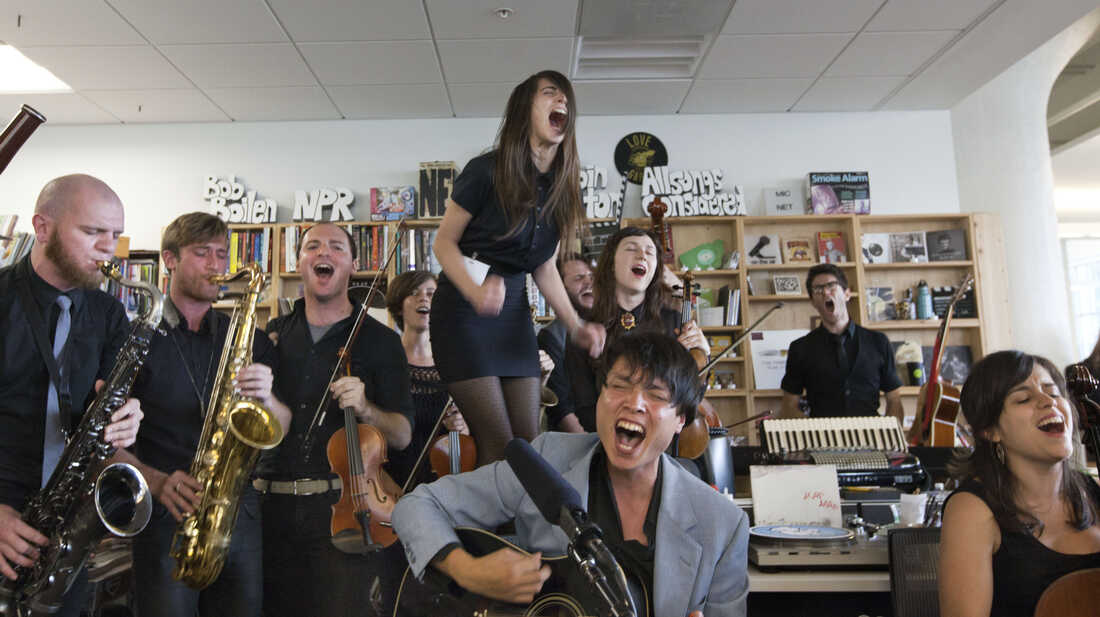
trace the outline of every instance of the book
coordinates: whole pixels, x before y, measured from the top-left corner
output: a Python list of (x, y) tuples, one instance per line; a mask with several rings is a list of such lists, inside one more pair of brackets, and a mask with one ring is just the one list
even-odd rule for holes
[(745, 242), (747, 250), (747, 264), (762, 264), (771, 265), (783, 263), (778, 235), (761, 235), (745, 234)]
[(717, 299), (719, 306), (724, 307), (724, 325), (729, 326), (738, 325), (740, 309), (740, 288), (736, 286), (724, 285), (717, 292), (718, 297)]
[(846, 245), (843, 232), (835, 231), (823, 231), (817, 233), (819, 262), (824, 263), (842, 263), (848, 261), (846, 249)]
[[(940, 319), (944, 318), (946, 310), (951, 298), (955, 292), (955, 286), (931, 287), (931, 294), (934, 314)], [(973, 287), (965, 292), (956, 304), (953, 314), (953, 318), (977, 318), (977, 312), (973, 289)]]
[(591, 264), (595, 263), (599, 258), (608, 240), (619, 228), (615, 221), (592, 221), (587, 224), (587, 228), (582, 241), (581, 254), (585, 261)]
[(960, 229), (930, 231), (925, 232), (926, 247), (928, 260), (932, 262), (947, 261), (962, 261), (967, 259), (967, 250), (964, 230)]
[(913, 262), (928, 262), (924, 231), (917, 232), (902, 232), (889, 234), (891, 256), (892, 262), (900, 263)]
[(807, 214), (870, 214), (869, 177), (868, 172), (811, 172), (807, 178)]
[(759, 330), (751, 332), (749, 336), (755, 384), (755, 388), (761, 390), (779, 389), (782, 378), (785, 374), (788, 349), (793, 341), (808, 334), (809, 330), (799, 329), (790, 330)]
[(890, 249), (890, 234), (886, 233), (864, 233), (862, 236), (862, 251), (863, 261), (865, 264), (888, 263), (892, 262), (892, 255)]
[(809, 238), (791, 238), (783, 240), (784, 254), (784, 259), (786, 264), (801, 263), (813, 264), (814, 259), (813, 249)]
[(871, 321), (880, 321), (896, 319), (897, 318), (894, 300), (894, 291), (892, 287), (883, 287), (866, 287), (865, 292), (867, 296), (868, 319)]
[[(971, 348), (966, 345), (946, 345), (943, 349), (943, 355), (940, 370), (940, 378), (957, 386), (963, 385), (968, 377), (973, 362)], [(922, 346), (921, 350), (926, 373), (930, 374), (932, 365), (932, 346)]]
[(410, 185), (393, 187), (376, 187), (370, 189), (371, 221), (388, 221), (399, 220), (403, 218), (416, 218), (416, 188)]
[(764, 195), (766, 214), (770, 216), (783, 215), (794, 215), (799, 214), (801, 209), (797, 205), (802, 199), (800, 187), (794, 186), (786, 186), (782, 187), (767, 187), (763, 189)]
[(722, 259), (724, 255), (724, 242), (720, 238), (711, 242), (701, 244), (679, 255), (679, 261), (683, 267), (692, 270), (710, 270), (722, 268)]

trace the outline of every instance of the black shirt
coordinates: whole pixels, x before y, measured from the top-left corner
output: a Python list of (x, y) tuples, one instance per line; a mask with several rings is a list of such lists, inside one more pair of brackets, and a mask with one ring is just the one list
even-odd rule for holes
[[(26, 499), (40, 487), (47, 393), (49, 385), (49, 374), (44, 360), (35, 342), (27, 310), (38, 312), (49, 332), (43, 333), (51, 344), (60, 310), (54, 302), (61, 292), (47, 283), (35, 273), (28, 257), (0, 272), (0, 502), (21, 510)], [(94, 399), (94, 381), (108, 377), (118, 352), (124, 344), (130, 330), (124, 308), (117, 299), (99, 290), (74, 289), (66, 292), (73, 301), (70, 311), (72, 322), (67, 344), (61, 359), (63, 373), (67, 374), (72, 404), (68, 427), (75, 428), (89, 403)], [(28, 287), (35, 306), (28, 307), (23, 303), (24, 285)]]
[[(403, 451), (391, 453), (388, 468), (392, 477), (398, 485), (404, 485), (425, 445), (437, 436), (430, 434), (450, 396), (435, 366), (416, 366), (409, 363), (408, 367), (410, 378), (412, 399), (415, 410), (415, 422), (410, 443)], [(429, 482), (435, 479), (426, 456), (417, 472), (416, 484)]]
[[(568, 383), (568, 391), (562, 392), (555, 391), (559, 398), (559, 409), (554, 412), (559, 420), (569, 413), (574, 414), (586, 432), (596, 432), (596, 405), (602, 384), (597, 384), (597, 363), (601, 360), (593, 360), (587, 350), (575, 345), (567, 338), (564, 366), (565, 376), (556, 379), (551, 375), (551, 382)], [(669, 309), (661, 309), (659, 323), (645, 323), (642, 318), (642, 304), (631, 311), (623, 311), (620, 318), (608, 327), (606, 349), (616, 337), (641, 332), (661, 332), (674, 337), (675, 329), (679, 327), (680, 313)], [(633, 315), (634, 327), (627, 330), (623, 325), (622, 315)]]
[(603, 531), (607, 546), (628, 576), (644, 582), (649, 606), (653, 606), (654, 556), (658, 514), (660, 509), (663, 462), (658, 464), (658, 474), (651, 499), (643, 525), (643, 532), (649, 542), (647, 546), (635, 540), (624, 540), (621, 521), (609, 474), (603, 447), (599, 444), (593, 454), (589, 475), (589, 492), (587, 509), (591, 519)]
[[(262, 455), (257, 475), (270, 480), (312, 479), (329, 477), (331, 473), (326, 453), (327, 442), (333, 433), (344, 426), (343, 412), (334, 404), (329, 407), (323, 426), (317, 429), (308, 462), (302, 454), (301, 444), (337, 362), (337, 352), (346, 343), (355, 319), (355, 313), (333, 325), (318, 342), (313, 342), (306, 317), (304, 299), (298, 299), (291, 314), (274, 319), (268, 323), (267, 332), (278, 332), (276, 371), (281, 399), (290, 409), (292, 416), (291, 426), (282, 444)], [(367, 315), (352, 352), (351, 371), (364, 382), (366, 399), (382, 409), (405, 416), (415, 431), (414, 413), (405, 353), (397, 333)]]
[[(869, 330), (850, 322), (848, 328), (839, 336), (829, 332), (822, 326), (791, 343), (788, 353), (786, 371), (781, 384), (783, 392), (799, 395), (805, 390), (812, 417), (869, 416), (878, 415), (879, 392), (890, 392), (901, 386), (889, 341), (883, 333)], [(846, 365), (841, 365), (839, 348), (843, 344)]]
[[(144, 415), (134, 448), (135, 455), (144, 463), (166, 473), (178, 470), (189, 470), (199, 443), (205, 419), (203, 410), (208, 406), (219, 366), (219, 362), (228, 333), (230, 316), (211, 308), (202, 316), (198, 331), (189, 330), (187, 321), (178, 311), (170, 299), (166, 298), (161, 328), (164, 334), (154, 334), (148, 355), (132, 389), (132, 396), (140, 401)], [(256, 329), (253, 336), (252, 361), (274, 368), (275, 359), (274, 346), (262, 330)]]
[[(1100, 567), (1100, 552), (1085, 554), (1068, 554), (1055, 551), (1042, 544), (1035, 535), (1015, 530), (1008, 530), (1001, 528), (1001, 544), (992, 559), (993, 581), (992, 615), (999, 617), (1029, 617), (1034, 614), (1036, 606), (1042, 594), (1050, 584), (1065, 575), (1075, 571)], [(983, 485), (975, 480), (969, 480), (952, 493), (967, 492), (976, 495), (988, 504)], [(1100, 487), (1092, 477), (1085, 476), (1089, 499), (1095, 508), (1100, 508)]]
[(476, 157), (469, 161), (454, 183), (451, 199), (473, 216), (458, 243), (462, 253), (467, 256), (477, 255), (477, 259), (491, 265), (494, 271), (506, 276), (534, 270), (553, 256), (559, 241), (559, 230), (553, 218), (544, 216), (544, 209), (553, 179), (550, 173), (537, 175), (536, 183), (536, 202), (519, 233), (504, 239), (510, 225), (500, 205), (493, 181), (495, 151)]
[(550, 430), (558, 430), (559, 423), (566, 414), (566, 406), (561, 404), (562, 399), (568, 396), (569, 387), (568, 372), (565, 366), (565, 341), (567, 334), (564, 321), (557, 319), (537, 332), (537, 340), (539, 349), (546, 352), (555, 365), (548, 378), (546, 385), (559, 398), (559, 405), (546, 408), (548, 426)]

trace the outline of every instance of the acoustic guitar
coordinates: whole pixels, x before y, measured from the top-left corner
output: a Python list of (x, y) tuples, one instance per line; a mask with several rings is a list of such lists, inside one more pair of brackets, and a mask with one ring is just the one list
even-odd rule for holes
[(970, 288), (973, 282), (973, 273), (968, 273), (951, 298), (946, 310), (936, 337), (928, 380), (921, 388), (918, 399), (918, 415), (915, 425), (920, 427), (919, 431), (915, 431), (911, 436), (910, 445), (915, 446), (925, 445), (945, 447), (953, 447), (955, 443), (956, 424), (959, 411), (959, 403), (960, 389), (954, 385), (941, 379), (942, 353), (945, 345), (954, 308), (956, 304)]
[(1069, 573), (1054, 581), (1042, 594), (1036, 606), (1035, 617), (1090, 617), (1100, 612), (1100, 569), (1086, 569)]
[[(442, 575), (429, 582), (434, 576), (425, 576), (425, 582), (418, 581), (408, 567), (404, 572), (395, 602), (394, 617), (425, 616), (440, 617), (584, 617), (606, 615), (602, 603), (586, 582), (571, 558), (564, 556), (543, 558), (542, 563), (550, 567), (551, 575), (530, 605), (524, 606), (500, 602), (463, 590)], [(492, 533), (476, 528), (460, 527), (455, 530), (465, 550), (478, 557), (486, 555), (502, 548), (509, 548), (525, 555), (531, 553)], [(648, 594), (644, 583), (627, 574), (628, 586), (638, 617), (650, 617)]]

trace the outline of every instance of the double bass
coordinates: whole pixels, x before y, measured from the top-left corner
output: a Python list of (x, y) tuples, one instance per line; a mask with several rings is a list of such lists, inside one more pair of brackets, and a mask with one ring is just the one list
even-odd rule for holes
[(973, 282), (973, 273), (968, 273), (951, 298), (946, 310), (936, 337), (928, 380), (921, 388), (918, 400), (918, 417), (921, 421), (914, 424), (920, 430), (914, 430), (910, 437), (910, 445), (916, 446), (923, 445), (946, 447), (954, 447), (959, 407), (960, 389), (954, 385), (941, 379), (941, 365), (949, 327), (955, 305), (970, 288)]

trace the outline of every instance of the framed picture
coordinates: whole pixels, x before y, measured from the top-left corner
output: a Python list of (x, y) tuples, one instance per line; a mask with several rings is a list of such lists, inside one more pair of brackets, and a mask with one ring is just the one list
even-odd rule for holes
[(776, 295), (802, 295), (801, 278), (797, 275), (785, 274), (773, 275), (773, 282), (774, 290)]

